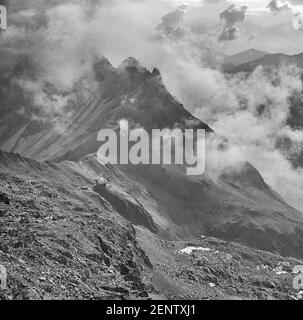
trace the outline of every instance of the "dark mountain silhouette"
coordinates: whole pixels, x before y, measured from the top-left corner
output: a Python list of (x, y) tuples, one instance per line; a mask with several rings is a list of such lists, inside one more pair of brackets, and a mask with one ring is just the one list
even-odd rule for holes
[(241, 64), (233, 68), (228, 71), (230, 73), (249, 72), (253, 72), (258, 66), (269, 67), (273, 67), (273, 66), (277, 67), (284, 64), (287, 65), (295, 65), (299, 67), (299, 68), (303, 68), (303, 53), (296, 55), (274, 54), (267, 54), (262, 57), (246, 63)]
[[(89, 96), (84, 99), (78, 100), (71, 105), (67, 109), (62, 111), (71, 114), (64, 122), (60, 114), (49, 121), (47, 117), (39, 116), (41, 111), (33, 107), (27, 93), (15, 84), (9, 81), (5, 91), (2, 95), (2, 116), (0, 122), (0, 146), (4, 151), (20, 153), (25, 156), (42, 160), (51, 159), (63, 159), (78, 160), (83, 156), (96, 151), (99, 144), (96, 140), (96, 136), (100, 129), (111, 127), (122, 119), (131, 119), (134, 124), (139, 124), (148, 130), (159, 128), (171, 128), (175, 126), (185, 127), (187, 123), (193, 123), (193, 127), (204, 129), (210, 132), (211, 130), (207, 125), (195, 118), (167, 92), (162, 82), (160, 72), (156, 69), (150, 72), (140, 66), (136, 60), (132, 58), (127, 59), (116, 69), (104, 58), (94, 63), (94, 71), (97, 87), (89, 92)], [(20, 74), (22, 66), (28, 74), (28, 61), (23, 62), (17, 69)], [(25, 111), (20, 113), (21, 105), (25, 107)], [(64, 134), (60, 133), (60, 125), (64, 130)]]

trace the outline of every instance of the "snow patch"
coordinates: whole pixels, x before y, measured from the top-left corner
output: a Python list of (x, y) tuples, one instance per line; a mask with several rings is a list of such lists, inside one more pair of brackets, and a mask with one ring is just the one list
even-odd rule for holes
[(186, 248), (181, 250), (180, 252), (185, 254), (189, 254), (189, 255), (194, 251), (201, 251), (206, 252), (213, 251), (209, 248), (197, 247), (188, 247)]
[(278, 267), (273, 270), (276, 274), (277, 275), (281, 275), (288, 274), (288, 272), (284, 271), (282, 267), (283, 266), (280, 266)]

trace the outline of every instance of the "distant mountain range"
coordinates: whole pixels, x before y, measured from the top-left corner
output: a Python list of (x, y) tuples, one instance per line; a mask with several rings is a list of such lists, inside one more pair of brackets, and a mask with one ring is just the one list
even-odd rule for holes
[(299, 68), (303, 68), (303, 53), (295, 55), (277, 54), (267, 54), (263, 52), (259, 51), (251, 50), (256, 54), (249, 55), (250, 50), (227, 58), (226, 57), (226, 61), (232, 61), (234, 62), (223, 66), (224, 71), (233, 74), (241, 72), (245, 72), (249, 73), (254, 71), (258, 66), (269, 67), (276, 66), (276, 67), (283, 64), (288, 65), (295, 65), (299, 67)]
[(226, 72), (234, 70), (238, 66), (252, 62), (256, 60), (264, 57), (268, 53), (254, 49), (250, 49), (239, 53), (225, 57), (224, 62), (223, 68)]

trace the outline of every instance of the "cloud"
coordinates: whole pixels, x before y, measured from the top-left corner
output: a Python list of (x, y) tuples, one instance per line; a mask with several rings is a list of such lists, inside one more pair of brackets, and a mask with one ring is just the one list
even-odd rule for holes
[(272, 11), (270, 12), (277, 13), (282, 11), (286, 11), (290, 10), (289, 3), (287, 2), (285, 3), (279, 0), (273, 0), (266, 6)]
[(272, 13), (277, 14), (283, 12), (291, 12), (293, 15), (293, 19), (292, 24), (294, 29), (297, 30), (303, 30), (303, 6), (301, 5), (297, 5), (301, 2), (294, 1), (293, 3), (289, 1), (277, 0), (272, 0), (268, 5), (267, 7)]
[(207, 123), (218, 133), (226, 137), (230, 143), (230, 147), (226, 149), (218, 148), (222, 142), (215, 137), (208, 142), (207, 164), (208, 172), (213, 179), (217, 179), (224, 170), (229, 167), (238, 168), (246, 161), (250, 162), (259, 170), (266, 182), (282, 195), (289, 203), (298, 208), (303, 209), (302, 203), (303, 191), (303, 170), (294, 168), (289, 160), (290, 153), (279, 147), (280, 140), (285, 138), (289, 141), (291, 148), (298, 148), (302, 151), (303, 131), (290, 128), (287, 121), (290, 113), (290, 97), (297, 95), (301, 96), (303, 88), (301, 78), (301, 71), (295, 67), (282, 66), (271, 71), (259, 68), (250, 76), (240, 75), (227, 76), (218, 71), (200, 67), (192, 60), (179, 62), (178, 69), (175, 75), (175, 80), (172, 75), (167, 81), (169, 90), (198, 117)]
[(224, 28), (220, 36), (219, 37), (219, 41), (228, 41), (236, 39), (238, 36), (239, 30), (237, 26), (237, 24), (241, 23), (245, 21), (246, 12), (248, 8), (246, 5), (241, 6), (239, 7), (234, 4), (230, 6), (220, 14), (220, 19), (224, 21), (225, 23)]
[(157, 27), (157, 30), (161, 36), (176, 38), (176, 39), (181, 38), (186, 35), (187, 31), (187, 28), (184, 21), (184, 15), (186, 10), (188, 6), (186, 5), (181, 5), (175, 10), (163, 16), (161, 24)]
[(230, 26), (232, 27), (225, 28), (222, 33), (219, 37), (219, 41), (229, 41), (234, 40), (238, 38), (239, 28), (235, 26)]
[(293, 22), (293, 26), (295, 30), (303, 30), (303, 12), (296, 12), (298, 13), (294, 13)]

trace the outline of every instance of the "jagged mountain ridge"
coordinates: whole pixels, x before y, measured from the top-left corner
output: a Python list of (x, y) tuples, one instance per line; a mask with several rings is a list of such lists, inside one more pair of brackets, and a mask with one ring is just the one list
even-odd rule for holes
[[(94, 65), (95, 78), (97, 86), (90, 94), (86, 100), (72, 106), (73, 112), (63, 133), (57, 130), (56, 123), (39, 121), (33, 118), (30, 110), (21, 115), (17, 106), (6, 112), (0, 123), (0, 148), (5, 151), (12, 152), (40, 160), (51, 160), (60, 163), (68, 160), (72, 161), (82, 175), (89, 175), (91, 180), (103, 175), (108, 178), (112, 187), (107, 191), (95, 189), (122, 217), (137, 225), (142, 226), (168, 239), (191, 239), (203, 234), (243, 243), (256, 248), (280, 253), (286, 256), (302, 257), (301, 249), (303, 241), (303, 222), (302, 213), (287, 205), (264, 181), (255, 168), (248, 164), (239, 173), (226, 173), (216, 182), (206, 176), (188, 177), (181, 171), (161, 166), (102, 166), (93, 155), (98, 150), (97, 134), (101, 128), (115, 127), (120, 119), (129, 119), (135, 124), (139, 124), (146, 129), (179, 127), (202, 128), (211, 133), (211, 129), (192, 115), (168, 93), (161, 79), (160, 73), (156, 68), (151, 72), (140, 66), (135, 59), (129, 58), (116, 69), (104, 58), (97, 61)], [(20, 91), (20, 99), (24, 98), (24, 93)]]
[(116, 126), (118, 121), (122, 119), (131, 119), (134, 124), (139, 124), (148, 130), (159, 128), (169, 128), (177, 125), (183, 127), (188, 123), (193, 123), (192, 127), (200, 128), (212, 131), (209, 127), (194, 117), (178, 103), (174, 99), (167, 91), (162, 83), (160, 73), (155, 68), (152, 73), (141, 67), (135, 59), (130, 58), (125, 61), (116, 69), (104, 58), (94, 63), (94, 72), (98, 87), (92, 91), (87, 99), (73, 105), (73, 113), (68, 120), (68, 124), (64, 124), (64, 134), (60, 133), (55, 123), (33, 119), (32, 115), (21, 115), (18, 109), (12, 111), (8, 110), (0, 122), (0, 147), (3, 151), (20, 153), (25, 156), (42, 160), (53, 159), (65, 159), (78, 160), (87, 154), (96, 152), (98, 144), (96, 140), (98, 131), (104, 128), (111, 128)]

